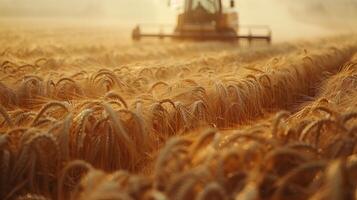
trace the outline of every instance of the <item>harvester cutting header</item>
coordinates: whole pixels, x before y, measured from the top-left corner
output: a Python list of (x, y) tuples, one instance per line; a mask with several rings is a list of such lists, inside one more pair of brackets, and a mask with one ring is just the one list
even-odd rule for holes
[[(166, 38), (181, 39), (204, 40), (223, 40), (234, 41), (245, 40), (250, 43), (257, 40), (265, 41), (271, 44), (271, 31), (269, 27), (265, 26), (241, 26), (239, 23), (238, 13), (234, 10), (235, 4), (234, 0), (229, 0), (229, 5), (225, 7), (223, 4), (225, 0), (183, 0), (183, 12), (178, 15), (177, 19), (177, 23), (173, 31), (166, 33), (162, 30), (164, 26), (160, 26), (161, 30), (155, 33), (151, 32), (142, 32), (142, 28), (146, 25), (137, 25), (132, 32), (132, 38), (135, 40), (139, 40), (143, 38), (159, 38), (161, 39)], [(265, 32), (258, 34), (252, 34), (256, 31)], [(243, 34), (240, 33), (243, 28), (247, 32)]]

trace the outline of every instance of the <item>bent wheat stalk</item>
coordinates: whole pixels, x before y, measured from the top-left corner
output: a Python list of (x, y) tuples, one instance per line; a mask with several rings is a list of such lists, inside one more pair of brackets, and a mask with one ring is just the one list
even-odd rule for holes
[(38, 121), (47, 110), (53, 107), (57, 106), (63, 109), (67, 112), (69, 112), (69, 109), (67, 104), (63, 102), (52, 102), (45, 104), (41, 109), (34, 119), (32, 123), (32, 126), (36, 126), (36, 125)]
[(287, 174), (276, 182), (276, 184), (277, 190), (275, 191), (272, 199), (281, 200), (279, 199), (284, 199), (283, 196), (284, 191), (288, 186), (289, 182), (294, 178), (300, 174), (304, 172), (309, 172), (314, 171), (315, 173), (324, 169), (326, 165), (326, 162), (324, 161), (316, 161), (314, 162), (308, 162), (301, 165), (293, 169)]
[(278, 133), (280, 122), (281, 124), (282, 119), (289, 117), (289, 112), (283, 111), (276, 114), (276, 116), (273, 123), (272, 132), (273, 137), (276, 138), (278, 137)]
[(86, 162), (85, 162), (81, 160), (75, 160), (66, 165), (66, 167), (62, 170), (57, 186), (58, 186), (57, 191), (57, 199), (60, 200), (64, 200), (64, 194), (66, 193), (64, 190), (65, 181), (67, 174), (71, 171), (69, 170), (80, 169), (84, 169), (87, 173), (93, 170), (94, 170), (92, 166)]
[(129, 169), (133, 169), (135, 167), (134, 164), (134, 160), (136, 160), (137, 153), (137, 149), (136, 151), (135, 146), (132, 140), (127, 133), (122, 124), (122, 123), (115, 112), (110, 105), (104, 103), (103, 106), (105, 110), (108, 114), (110, 119), (112, 122), (112, 126), (115, 134), (118, 139), (125, 149), (128, 151), (129, 155), (129, 161), (128, 165)]
[(10, 118), (10, 117), (5, 109), (0, 105), (0, 114), (2, 115), (6, 122), (9, 126), (9, 127), (13, 127), (14, 125), (11, 119)]
[(118, 94), (112, 91), (109, 92), (105, 94), (105, 98), (112, 99), (118, 99), (123, 105), (126, 109), (128, 109), (128, 105), (124, 99), (123, 97), (122, 97)]
[(203, 191), (199, 193), (196, 199), (197, 200), (210, 200), (214, 199), (227, 200), (228, 198), (228, 197), (225, 191), (222, 186), (217, 183), (214, 182), (209, 184), (203, 189)]

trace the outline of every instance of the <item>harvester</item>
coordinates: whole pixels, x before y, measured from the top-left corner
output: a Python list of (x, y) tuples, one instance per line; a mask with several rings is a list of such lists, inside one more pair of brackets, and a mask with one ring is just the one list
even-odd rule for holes
[[(224, 0), (183, 0), (183, 11), (177, 16), (177, 23), (173, 30), (166, 34), (163, 30), (164, 25), (160, 26), (160, 31), (154, 32), (143, 32), (141, 27), (145, 27), (145, 24), (137, 25), (132, 32), (132, 36), (133, 40), (139, 40), (143, 38), (158, 38), (162, 39), (167, 38), (178, 39), (201, 40), (216, 40), (235, 41), (246, 40), (249, 44), (258, 40), (265, 41), (270, 44), (271, 42), (271, 29), (267, 26), (243, 26), (239, 24), (238, 15), (235, 9), (235, 0), (229, 0), (228, 5), (224, 5)], [(259, 30), (259, 34), (255, 34), (253, 33)], [(244, 28), (245, 32), (241, 33)]]

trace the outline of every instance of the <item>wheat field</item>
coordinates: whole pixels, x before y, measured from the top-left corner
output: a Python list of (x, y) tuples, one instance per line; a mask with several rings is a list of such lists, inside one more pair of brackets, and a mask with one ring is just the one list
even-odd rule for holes
[(247, 48), (230, 43), (210, 42), (144, 41), (134, 44), (119, 31), (111, 29), (69, 28), (45, 29), (39, 27), (23, 29), (12, 27), (2, 27), (0, 34), (0, 199), (37, 200), (53, 199), (100, 200), (116, 199), (121, 200), (200, 200), (317, 199), (357, 199), (357, 36), (349, 35), (302, 41), (276, 43), (270, 46), (259, 44)]

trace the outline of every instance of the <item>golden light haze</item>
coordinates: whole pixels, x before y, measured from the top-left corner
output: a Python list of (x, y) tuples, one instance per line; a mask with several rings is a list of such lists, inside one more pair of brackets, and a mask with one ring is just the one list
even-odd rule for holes
[[(64, 0), (60, 1), (52, 0), (0, 0), (0, 14), (3, 18), (38, 19), (47, 19), (54, 20), (58, 23), (66, 21), (77, 22), (81, 24), (104, 24), (112, 26), (120, 27), (129, 33), (130, 29), (137, 23), (157, 23), (174, 24), (176, 19), (177, 11), (167, 6), (167, 0), (78, 0), (74, 1), (70, 0)], [(342, 11), (345, 5), (351, 9), (348, 13), (352, 13), (356, 0), (330, 0), (324, 1), (320, 0), (302, 1), (297, 2), (292, 0), (236, 0), (237, 9), (240, 14), (240, 24), (246, 24), (269, 25), (273, 31), (274, 41), (279, 41), (302, 38), (329, 35), (336, 32), (334, 25), (329, 27), (328, 23), (340, 24), (344, 25), (345, 20), (340, 20), (341, 9)], [(324, 21), (324, 15), (329, 15), (323, 12), (334, 13), (335, 18), (329, 18)], [(347, 31), (351, 31), (350, 24), (347, 30), (339, 28), (340, 32)], [(350, 19), (353, 14), (347, 15), (344, 13)], [(328, 7), (321, 7), (321, 4)], [(310, 13), (304, 13), (304, 10)], [(346, 20), (351, 22), (351, 19)], [(318, 11), (313, 12), (314, 9)]]

